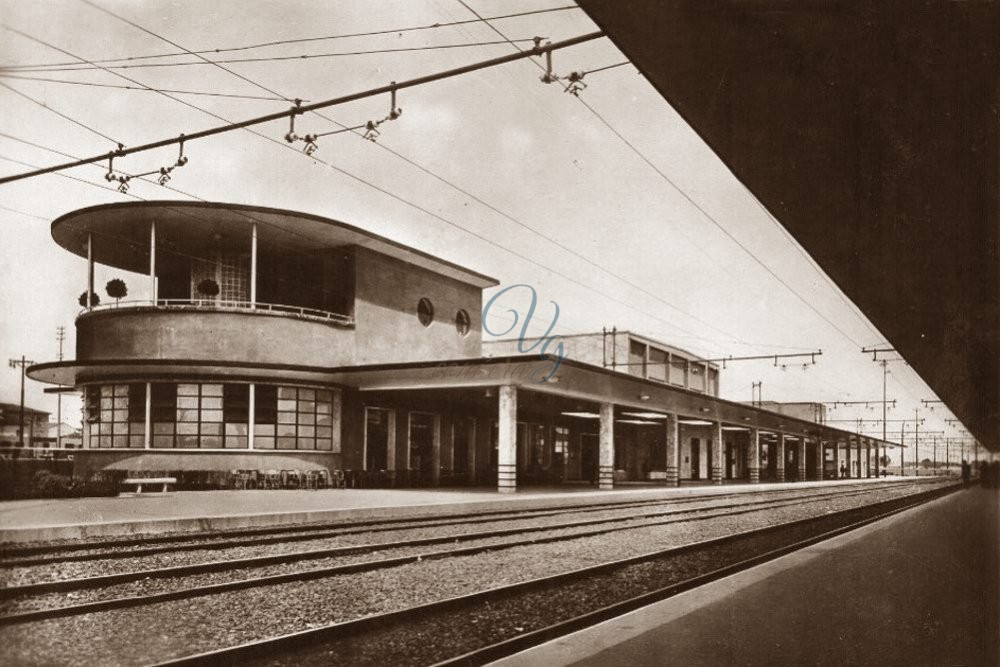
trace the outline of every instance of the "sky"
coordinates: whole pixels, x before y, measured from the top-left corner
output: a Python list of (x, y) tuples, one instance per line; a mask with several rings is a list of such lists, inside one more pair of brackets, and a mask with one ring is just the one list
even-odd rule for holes
[[(53, 243), (48, 224), (59, 215), (89, 205), (142, 199), (209, 200), (292, 209), (342, 220), (499, 279), (500, 288), (521, 282), (535, 287), (540, 304), (530, 334), (545, 333), (555, 301), (561, 312), (553, 333), (570, 334), (615, 327), (647, 335), (708, 358), (822, 351), (815, 365), (750, 361), (729, 363), (720, 378), (723, 398), (750, 401), (753, 383), (761, 382), (764, 401), (862, 401), (882, 398), (882, 370), (860, 347), (886, 343), (882, 336), (607, 38), (553, 53), (553, 72), (587, 71), (579, 98), (541, 80), (537, 62), (525, 60), (400, 91), (401, 117), (381, 125), (377, 143), (348, 133), (321, 138), (312, 157), (283, 141), (287, 119), (185, 144), (188, 164), (172, 172), (171, 189), (133, 180), (125, 196), (104, 181), (105, 163), (0, 185), (0, 344), (4, 355), (42, 362), (57, 359), (56, 328), (67, 327), (66, 358), (73, 358), (77, 298), (86, 286), (85, 261)], [(237, 0), (140, 2), (64, 0), (26, 3), (0, 0), (0, 176), (68, 160), (40, 146), (79, 158), (169, 137), (289, 108), (288, 99), (324, 100), (512, 53), (537, 35), (553, 42), (598, 30), (581, 9), (561, 0), (453, 0), (268, 2)], [(891, 362), (887, 395), (898, 402), (889, 419), (923, 418), (922, 430), (961, 436), (949, 413), (926, 384), (904, 361)], [(387, 116), (391, 100), (382, 95), (296, 118), (297, 133), (322, 132)], [(205, 54), (215, 60), (259, 59), (225, 64), (231, 73), (187, 55), (105, 63), (115, 74), (80, 62), (197, 50), (224, 49), (307, 38), (296, 43)], [(176, 146), (116, 159), (115, 168), (138, 174), (175, 162)], [(147, 298), (145, 277), (99, 266), (94, 284), (123, 277), (133, 298)], [(17, 403), (19, 372), (5, 365), (0, 377), (0, 401)], [(836, 407), (829, 419), (878, 419), (881, 406)], [(56, 399), (28, 380), (27, 405), (55, 412)], [(487, 17), (569, 6), (557, 11), (480, 23), (474, 13)], [(66, 398), (63, 416), (79, 424), (79, 400)], [(473, 23), (414, 31), (400, 29), (469, 20)], [(140, 87), (174, 91), (178, 101)], [(383, 32), (375, 35), (330, 39), (334, 35)], [(524, 309), (512, 290), (507, 306)], [(32, 72), (4, 68), (39, 65)]]

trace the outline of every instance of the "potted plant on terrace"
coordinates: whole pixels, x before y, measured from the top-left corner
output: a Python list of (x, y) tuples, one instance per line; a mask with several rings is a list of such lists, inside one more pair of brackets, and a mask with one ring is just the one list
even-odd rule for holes
[(124, 281), (116, 278), (116, 279), (109, 280), (105, 287), (108, 296), (116, 300), (116, 306), (118, 305), (121, 299), (128, 295), (127, 287)]
[[(85, 290), (80, 296), (78, 300), (79, 305), (83, 307), (88, 307), (87, 297), (87, 293)], [(99, 305), (100, 301), (99, 295), (93, 292), (90, 293), (91, 299), (90, 305), (95, 306)]]
[(215, 297), (221, 292), (218, 284), (214, 279), (206, 278), (199, 282), (197, 286), (197, 292), (202, 297), (214, 301)]

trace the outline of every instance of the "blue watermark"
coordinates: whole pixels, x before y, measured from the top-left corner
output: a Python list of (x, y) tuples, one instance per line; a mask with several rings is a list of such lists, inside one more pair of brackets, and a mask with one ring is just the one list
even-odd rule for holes
[[(563, 337), (551, 335), (559, 316), (560, 310), (556, 301), (550, 301), (556, 310), (544, 335), (540, 337), (529, 345), (527, 333), (537, 305), (537, 292), (532, 286), (525, 284), (515, 284), (501, 290), (492, 296), (483, 309), (481, 320), (483, 331), (492, 336), (500, 337), (510, 333), (522, 322), (517, 341), (517, 348), (522, 353), (530, 352), (540, 345), (539, 355), (542, 360), (548, 362), (531, 372), (530, 378), (533, 383), (540, 384), (549, 380), (556, 372), (566, 356)], [(499, 332), (491, 330), (487, 322), (487, 316), (498, 298), (516, 288), (524, 288), (530, 291), (531, 297), (530, 305), (522, 319), (520, 311), (508, 308), (507, 312), (513, 316), (513, 321), (507, 329)], [(536, 378), (543, 373), (541, 379)], [(553, 351), (549, 351), (554, 344)]]

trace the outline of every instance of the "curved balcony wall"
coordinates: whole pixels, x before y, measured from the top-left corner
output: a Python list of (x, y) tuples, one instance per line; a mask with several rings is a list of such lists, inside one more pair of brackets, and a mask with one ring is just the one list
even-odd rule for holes
[(350, 365), (354, 363), (355, 333), (353, 324), (323, 316), (264, 310), (209, 308), (198, 306), (147, 306), (100, 309), (83, 313), (77, 320), (77, 359), (83, 361), (105, 359), (176, 359), (320, 366)]

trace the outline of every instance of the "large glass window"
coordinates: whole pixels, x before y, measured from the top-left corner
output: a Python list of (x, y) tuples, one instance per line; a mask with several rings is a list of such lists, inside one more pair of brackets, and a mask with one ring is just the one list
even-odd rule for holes
[(86, 387), (85, 393), (86, 427), (89, 433), (89, 446), (93, 448), (143, 448), (145, 444), (145, 384), (116, 384)]
[[(152, 383), (149, 399), (152, 428), (151, 445), (156, 448), (211, 449), (230, 448), (246, 449), (249, 445), (249, 385), (213, 383)], [(333, 447), (334, 416), (332, 391), (318, 389), (257, 385), (255, 389), (255, 449), (302, 449), (331, 451)], [(85, 393), (86, 424), (90, 447), (145, 447), (146, 384), (136, 383), (86, 387)]]
[(649, 353), (648, 378), (662, 382), (666, 382), (668, 369), (667, 367), (668, 361), (668, 354), (664, 351), (650, 346)]

